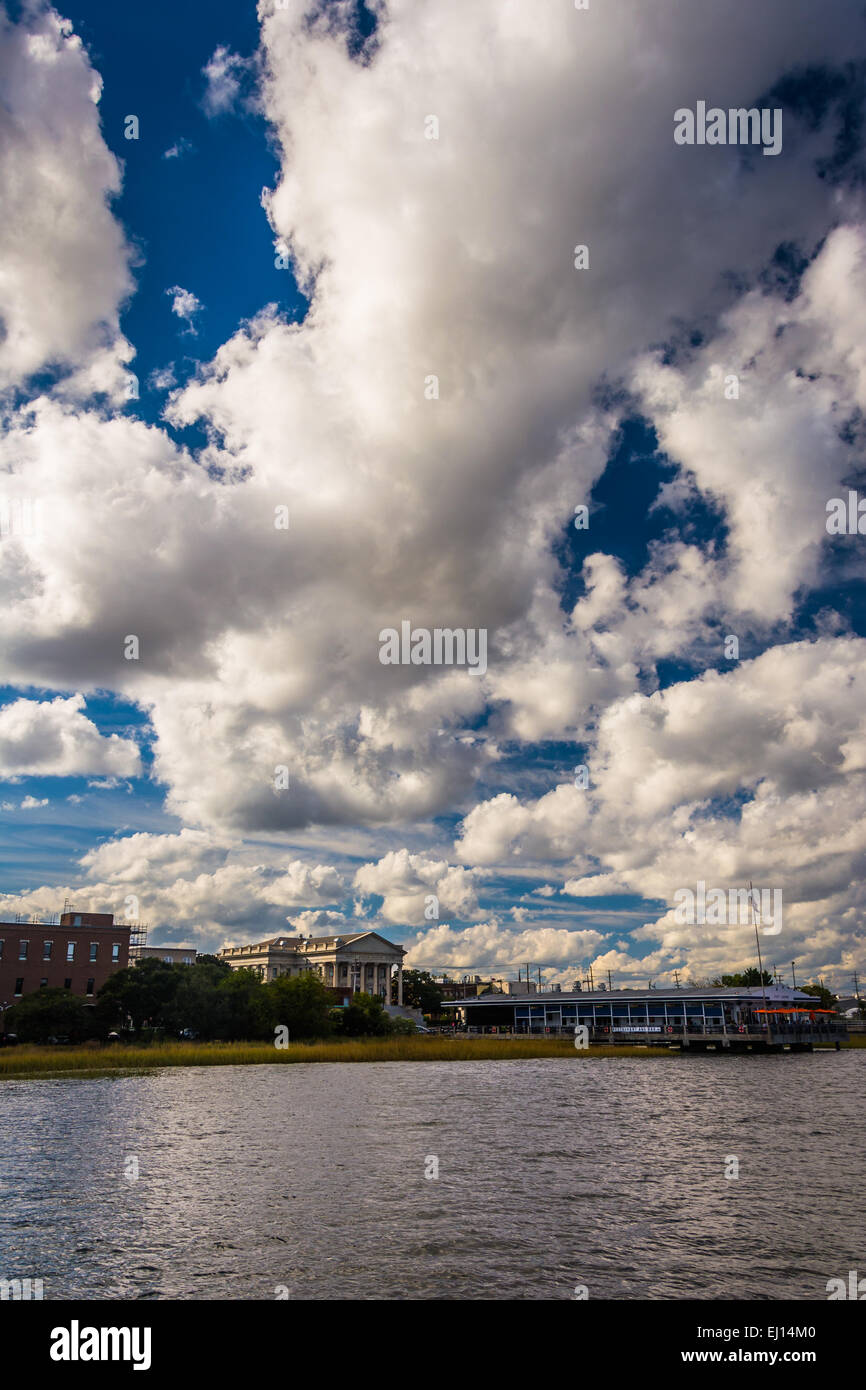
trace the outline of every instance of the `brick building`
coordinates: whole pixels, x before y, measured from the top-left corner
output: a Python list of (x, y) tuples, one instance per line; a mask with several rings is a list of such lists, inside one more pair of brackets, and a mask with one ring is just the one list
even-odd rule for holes
[(89, 1001), (93, 1000), (101, 987), (111, 975), (129, 964), (130, 926), (115, 926), (113, 914), (69, 911), (60, 914), (58, 925), (38, 922), (0, 922), (0, 1009), (5, 1009), (39, 988), (65, 988)]

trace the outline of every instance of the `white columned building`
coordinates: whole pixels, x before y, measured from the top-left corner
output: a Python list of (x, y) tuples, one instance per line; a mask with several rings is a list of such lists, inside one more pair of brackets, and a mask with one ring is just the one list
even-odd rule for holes
[(233, 969), (254, 969), (264, 981), (313, 969), (324, 982), (348, 999), (359, 990), (380, 996), (386, 1005), (390, 1005), (391, 983), (395, 966), (397, 973), (397, 1006), (403, 1006), (403, 961), (406, 951), (375, 932), (368, 932), (322, 937), (305, 937), (301, 935), (283, 935), (248, 945), (225, 948), (218, 953)]

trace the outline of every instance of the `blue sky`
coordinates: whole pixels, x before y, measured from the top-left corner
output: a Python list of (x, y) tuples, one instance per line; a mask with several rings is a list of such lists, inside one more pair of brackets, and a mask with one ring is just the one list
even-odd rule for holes
[[(9, 5), (4, 41), (25, 80), (10, 107), (22, 153), (20, 222), (66, 208), (55, 239), (37, 253), (38, 229), (10, 245), (16, 283), (0, 310), (18, 356), (1, 362), (9, 482), (63, 506), (65, 536), (30, 550), (4, 540), (12, 618), (0, 697), (0, 891), (7, 909), (51, 910), (65, 892), (108, 910), (134, 891), (158, 938), (213, 947), (294, 924), (313, 933), (360, 920), (411, 946), (416, 964), (508, 973), (527, 958), (564, 981), (593, 966), (642, 981), (751, 963), (743, 935), (680, 930), (671, 913), (675, 889), (698, 880), (785, 887), (790, 937), (783, 953), (844, 984), (860, 952), (863, 847), (848, 828), (860, 805), (860, 640), (866, 637), (860, 536), (827, 537), (824, 502), (862, 480), (862, 411), (855, 310), (860, 290), (862, 107), (849, 63), (864, 41), (857, 7), (835, 0), (822, 34), (797, 0), (781, 42), (772, 18), (734, 4), (729, 27), (668, 0), (654, 17), (630, 6), (635, 33), (621, 46), (608, 16), (548, 16), (528, 51), (516, 19), (483, 0), (471, 17), (447, 5), (432, 35), (430, 5), (392, 5), (378, 27), (364, 6), (291, 2), (284, 7), (221, 3), (160, 9), (77, 2), (64, 33), (45, 6)], [(669, 120), (696, 92), (720, 103), (783, 103), (786, 141), (780, 158), (673, 146)], [(492, 661), (487, 678), (381, 668), (376, 634), (404, 615), (421, 624), (488, 628)], [(115, 659), (135, 612), (143, 633), (140, 666)], [(291, 796), (275, 801), (270, 769), (291, 764)], [(284, 552), (269, 517), (284, 500), (292, 517)], [(663, 33), (668, 47), (644, 85), (634, 79)], [(479, 103), (472, 43), (497, 99)], [(36, 32), (59, 59), (49, 72), (25, 39)], [(443, 389), (433, 407), (415, 385), (436, 369)], [(592, 269), (575, 275), (569, 247), (588, 241)], [(98, 108), (85, 99), (94, 71), (102, 81)], [(575, 504), (589, 506), (589, 528), (573, 527)], [(291, 248), (291, 268), (277, 268), (275, 243)], [(591, 769), (586, 795), (574, 786), (578, 765)], [(442, 138), (423, 134), (435, 111)]]

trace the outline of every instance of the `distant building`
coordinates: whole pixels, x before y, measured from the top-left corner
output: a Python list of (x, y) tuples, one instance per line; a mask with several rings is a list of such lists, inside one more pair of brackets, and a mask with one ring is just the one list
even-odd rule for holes
[(64, 988), (91, 1001), (110, 976), (129, 964), (130, 925), (117, 926), (111, 913), (63, 911), (57, 924), (38, 922), (0, 922), (0, 1008), (10, 1007), (24, 996), (41, 988)]
[(441, 992), (443, 999), (450, 1001), (485, 996), (493, 994), (511, 996), (533, 994), (537, 992), (538, 987), (535, 981), (518, 980), (484, 979), (478, 974), (471, 977), (466, 975), (459, 979), (453, 979), (446, 975), (436, 978), (436, 986)]
[(225, 948), (217, 954), (234, 969), (254, 969), (265, 982), (286, 975), (291, 976), (312, 970), (346, 1002), (355, 991), (378, 995), (388, 1004), (390, 1000), (392, 972), (397, 968), (397, 1004), (402, 1007), (403, 961), (406, 951), (373, 931), (313, 938), (287, 934), (249, 945)]
[(443, 1000), (454, 1000), (475, 997), (491, 993), (501, 993), (503, 988), (502, 981), (489, 979), (485, 981), (479, 974), (472, 977), (464, 976), (460, 979), (453, 979), (446, 975), (436, 979), (436, 986), (442, 994)]
[(708, 1042), (725, 1047), (778, 1043), (810, 1045), (816, 1039), (845, 1036), (845, 1020), (822, 1008), (815, 997), (785, 986), (771, 985), (734, 988), (613, 990), (536, 993), (522, 998), (489, 995), (445, 1003), (442, 1009), (472, 1031), (512, 1032), (530, 1034), (569, 1034), (582, 1025), (593, 1042), (674, 1041), (693, 1048)]
[(183, 947), (151, 946), (140, 948), (136, 956), (136, 963), (146, 959), (156, 959), (168, 964), (189, 965), (195, 965), (197, 954), (195, 947)]

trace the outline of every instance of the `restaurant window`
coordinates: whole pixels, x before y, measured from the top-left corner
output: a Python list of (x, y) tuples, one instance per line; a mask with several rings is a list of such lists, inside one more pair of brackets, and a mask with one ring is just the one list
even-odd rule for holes
[(90, 945), (89, 958), (90, 962), (94, 962), (97, 960), (98, 948), (98, 942), (91, 942)]
[(67, 963), (74, 962), (75, 954), (75, 942), (67, 942), (66, 959)]
[(15, 987), (14, 992), (15, 996), (20, 996), (23, 992), (23, 977), (17, 977), (15, 983)]
[(26, 961), (28, 957), (29, 940), (19, 940), (19, 952), (18, 959), (21, 961)]
[(43, 940), (43, 961), (50, 961), (52, 957), (53, 947), (53, 940)]

